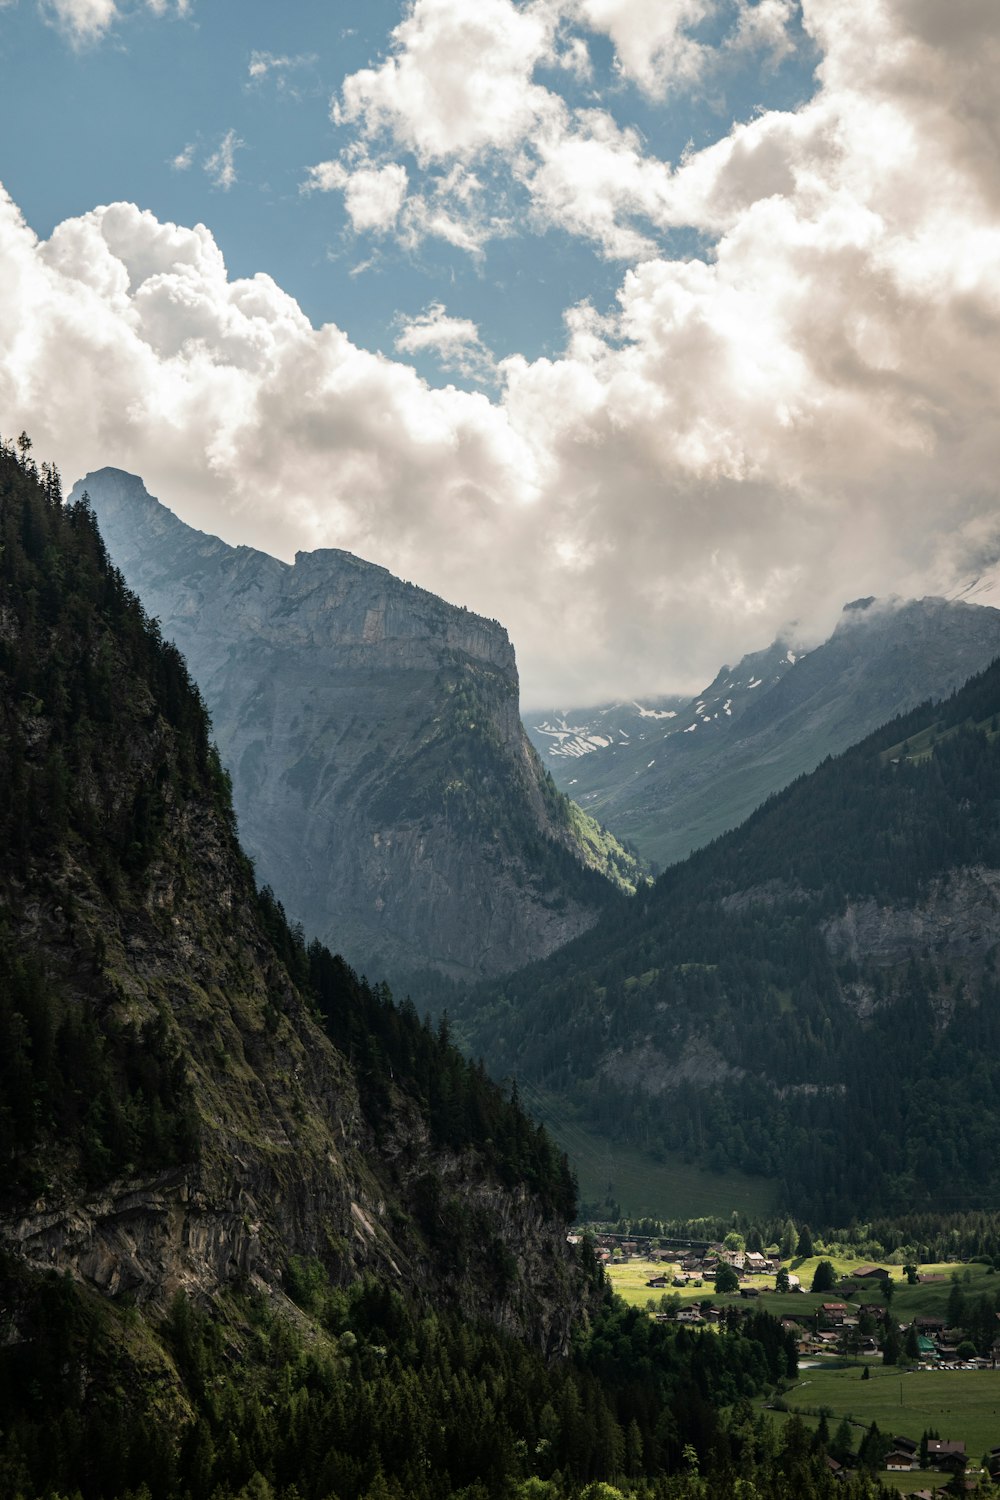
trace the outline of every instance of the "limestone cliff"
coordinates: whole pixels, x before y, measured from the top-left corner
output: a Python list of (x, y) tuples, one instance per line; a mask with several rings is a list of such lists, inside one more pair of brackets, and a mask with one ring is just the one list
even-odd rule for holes
[(297, 554), (294, 566), (193, 530), (148, 495), (140, 479), (108, 468), (87, 476), (73, 493), (88, 492), (113, 558), (168, 638), (180, 647), (207, 702), (222, 759), (231, 773), (241, 836), (263, 880), (272, 885), (294, 919), (373, 973), (432, 967), (457, 977), (498, 974), (551, 951), (591, 926), (616, 894), (604, 875), (627, 887), (638, 878), (634, 860), (555, 790), (523, 732), (518, 710), (518, 681), (513, 649), (502, 627), (399, 580), (383, 569), (336, 549)]

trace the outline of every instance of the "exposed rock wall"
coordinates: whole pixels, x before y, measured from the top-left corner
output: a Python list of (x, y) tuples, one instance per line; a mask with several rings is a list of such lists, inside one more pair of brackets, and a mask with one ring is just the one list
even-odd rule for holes
[(429, 965), (458, 978), (497, 974), (552, 951), (593, 924), (612, 891), (583, 866), (588, 860), (521, 727), (514, 649), (502, 628), (337, 549), (298, 554), (293, 566), (192, 530), (147, 494), (139, 479), (104, 469), (76, 486), (89, 492), (112, 557), (168, 637), (180, 647), (207, 701), (222, 759), (230, 772), (242, 839), (263, 880), (273, 886), (292, 917), (369, 973), (406, 972)]

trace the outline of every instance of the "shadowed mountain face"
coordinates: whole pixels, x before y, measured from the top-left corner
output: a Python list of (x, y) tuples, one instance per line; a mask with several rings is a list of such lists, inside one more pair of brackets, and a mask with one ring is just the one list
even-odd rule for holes
[[(108, 561), (90, 509), (61, 505), (57, 490), (0, 452), (0, 1162), (0, 1281), (11, 1266), (63, 1273), (96, 1291), (165, 1307), (178, 1288), (213, 1298), (235, 1283), (278, 1289), (293, 1256), (313, 1257), (344, 1285), (363, 1270), (409, 1292), (433, 1285), (436, 1297), (556, 1348), (567, 1343), (574, 1302), (555, 1295), (568, 1286), (563, 1224), (573, 1208), (569, 1175), (533, 1125), (445, 1041), (315, 943), (307, 953), (270, 896), (257, 893), (249, 864), (238, 845), (226, 778), (210, 741), (207, 716), (176, 648), (158, 637)], [(494, 1245), (494, 1259), (545, 1242), (539, 1275), (497, 1277), (492, 1260), (476, 1282), (477, 1247), (520, 1217), (509, 1246)], [(532, 1285), (554, 1287), (551, 1327)], [(463, 1196), (462, 1212), (446, 1218), (449, 1194)]]
[(671, 864), (738, 824), (769, 796), (891, 719), (929, 698), (943, 698), (1000, 653), (1000, 610), (934, 598), (902, 603), (864, 599), (847, 606), (833, 636), (818, 648), (803, 654), (782, 641), (742, 659), (736, 668), (724, 667), (703, 694), (683, 704), (672, 698), (610, 709), (526, 715), (528, 733), (558, 785), (657, 864)]
[(372, 971), (398, 973), (425, 966), (458, 976), (498, 974), (583, 932), (617, 893), (595, 866), (628, 883), (635, 863), (555, 791), (522, 730), (514, 651), (503, 627), (444, 601), (340, 550), (299, 553), (293, 566), (191, 529), (147, 493), (139, 478), (107, 468), (86, 477), (73, 493), (88, 492), (112, 558), (186, 660), (206, 700), (223, 761), (230, 772), (242, 839), (263, 880), (271, 885), (296, 921)]
[[(1000, 1118), (990, 1103), (1000, 1087), (1000, 659), (944, 701), (927, 700), (768, 799), (742, 825), (669, 869), (614, 922), (602, 922), (563, 951), (464, 997), (450, 1009), (491, 1068), (543, 1091), (553, 1115), (583, 1120), (638, 1147), (666, 1146), (714, 1169), (738, 1168), (780, 1182), (782, 1198), (817, 1220), (836, 1223), (881, 1212), (964, 1210), (1000, 1195)], [(794, 669), (773, 690), (791, 704), (793, 686), (815, 681)], [(933, 618), (933, 602), (885, 623)], [(831, 657), (843, 645), (836, 635), (826, 650)]]

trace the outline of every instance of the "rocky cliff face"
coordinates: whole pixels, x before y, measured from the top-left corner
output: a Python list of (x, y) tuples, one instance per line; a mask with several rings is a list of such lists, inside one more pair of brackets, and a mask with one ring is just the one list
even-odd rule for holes
[[(368, 1270), (417, 1297), (431, 1295), (554, 1351), (564, 1348), (585, 1291), (559, 1217), (569, 1206), (508, 1172), (496, 1148), (504, 1130), (520, 1131), (533, 1151), (534, 1128), (448, 1047), (325, 954), (334, 987), (313, 991), (341, 1027), (364, 1005), (384, 1036), (356, 1032), (368, 1059), (360, 1071), (331, 1040), (290, 965), (306, 966), (306, 954), (273, 906), (255, 892), (252, 870), (237, 844), (225, 781), (208, 741), (208, 723), (174, 649), (159, 642), (105, 564), (93, 519), (80, 505), (65, 511), (10, 459), (0, 459), (0, 564), (5, 610), (0, 655), (0, 1218), (0, 1246), (34, 1271), (56, 1270), (104, 1293), (164, 1307), (179, 1288), (213, 1296), (233, 1282), (278, 1293), (291, 1256), (313, 1257), (340, 1283)], [(495, 1113), (488, 1142), (459, 1116), (436, 1134), (425, 1095), (444, 1071), (458, 1109), (463, 1086), (473, 1112)], [(469, 1254), (458, 1264), (438, 1232), (437, 1204), (470, 1240)], [(510, 659), (500, 632), (485, 630), (479, 653)], [(428, 1079), (418, 1081), (411, 1059), (423, 1053)]]
[(231, 773), (241, 836), (262, 878), (273, 886), (294, 919), (373, 973), (431, 966), (454, 976), (494, 975), (549, 952), (591, 925), (614, 892), (591, 865), (627, 884), (637, 879), (634, 862), (591, 824), (584, 840), (567, 804), (548, 781), (520, 725), (515, 657), (505, 630), (339, 550), (299, 553), (293, 566), (192, 530), (147, 494), (140, 480), (117, 470), (88, 474), (74, 492), (88, 491), (114, 561), (184, 655), (207, 701), (222, 759)]

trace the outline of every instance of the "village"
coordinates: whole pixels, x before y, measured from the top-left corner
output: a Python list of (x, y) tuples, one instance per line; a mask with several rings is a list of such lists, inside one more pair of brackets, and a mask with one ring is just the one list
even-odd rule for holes
[[(860, 1461), (892, 1478), (900, 1492), (921, 1500), (973, 1490), (983, 1476), (1000, 1483), (1000, 1316), (995, 1309), (1000, 1288), (991, 1265), (903, 1266), (848, 1262), (823, 1252), (782, 1261), (773, 1250), (748, 1250), (734, 1234), (724, 1242), (672, 1241), (597, 1234), (593, 1246), (615, 1289), (658, 1321), (674, 1322), (693, 1328), (734, 1327), (758, 1309), (770, 1311), (795, 1339), (800, 1379), (769, 1405), (777, 1421), (796, 1414), (811, 1422), (847, 1421), (857, 1452), (827, 1459), (833, 1474), (847, 1479)], [(907, 1434), (909, 1410), (922, 1415)], [(888, 1377), (900, 1394), (887, 1401)], [(940, 1418), (926, 1419), (939, 1402)], [(956, 1432), (938, 1432), (949, 1421)]]

